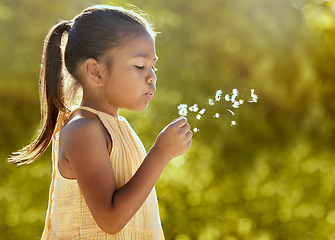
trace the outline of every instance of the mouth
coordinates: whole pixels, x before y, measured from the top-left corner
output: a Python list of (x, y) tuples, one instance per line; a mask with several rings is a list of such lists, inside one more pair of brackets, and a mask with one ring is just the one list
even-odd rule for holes
[(154, 96), (155, 91), (151, 91), (145, 94), (149, 99), (150, 100), (151, 100), (155, 97)]

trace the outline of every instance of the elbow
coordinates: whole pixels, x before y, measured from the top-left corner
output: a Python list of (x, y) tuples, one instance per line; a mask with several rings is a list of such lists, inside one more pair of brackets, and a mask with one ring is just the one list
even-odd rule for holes
[(103, 231), (108, 234), (113, 235), (114, 235), (120, 232), (127, 224), (133, 215), (131, 211), (127, 212), (123, 211), (121, 212), (113, 208), (109, 210), (111, 211), (104, 211), (104, 214), (98, 219), (96, 219), (96, 222), (101, 229)]

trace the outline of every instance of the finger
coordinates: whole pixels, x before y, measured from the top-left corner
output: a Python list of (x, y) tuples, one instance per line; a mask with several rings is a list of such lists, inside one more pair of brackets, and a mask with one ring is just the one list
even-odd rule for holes
[(187, 119), (185, 117), (181, 117), (181, 118), (174, 120), (176, 121), (171, 124), (174, 125), (180, 128), (184, 126), (187, 122)]
[(192, 139), (193, 135), (193, 132), (192, 131), (188, 131), (185, 136), (185, 138), (186, 142), (187, 142)]
[(182, 118), (182, 116), (178, 118), (173, 120), (171, 123), (171, 124), (175, 123), (178, 119)]
[(187, 122), (185, 125), (180, 128), (182, 133), (185, 133), (186, 134), (190, 129), (191, 128), (189, 124)]
[(187, 147), (189, 150), (192, 144), (192, 139), (190, 139), (187, 143)]
[(167, 128), (174, 125), (176, 121), (180, 120), (181, 119), (185, 117), (182, 116), (180, 117), (176, 119), (175, 119), (164, 128), (163, 131)]

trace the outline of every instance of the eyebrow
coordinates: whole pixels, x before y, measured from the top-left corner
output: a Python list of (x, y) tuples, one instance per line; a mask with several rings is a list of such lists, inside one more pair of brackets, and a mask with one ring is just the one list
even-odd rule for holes
[[(139, 57), (148, 58), (149, 59), (150, 58), (148, 54), (144, 53), (139, 53), (135, 55), (135, 57)], [(158, 59), (157, 55), (156, 57), (155, 55), (154, 61), (157, 61)]]

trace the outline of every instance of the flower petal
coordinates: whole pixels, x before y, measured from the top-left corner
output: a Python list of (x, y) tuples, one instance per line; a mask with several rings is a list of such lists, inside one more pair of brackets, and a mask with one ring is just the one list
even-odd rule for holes
[(189, 107), (189, 110), (193, 112), (197, 112), (198, 111), (198, 107), (197, 104), (192, 105), (194, 106)]
[(235, 101), (232, 106), (234, 108), (238, 108), (239, 106), (239, 102)]
[(199, 115), (200, 113), (201, 115), (205, 113), (206, 109), (203, 109), (199, 111)]
[(217, 90), (216, 92), (215, 99), (216, 101), (220, 101), (221, 100), (222, 90)]

